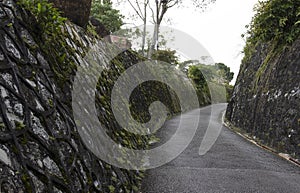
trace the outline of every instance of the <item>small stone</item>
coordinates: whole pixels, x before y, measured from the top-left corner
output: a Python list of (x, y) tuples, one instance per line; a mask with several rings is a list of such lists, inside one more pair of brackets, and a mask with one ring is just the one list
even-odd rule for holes
[(5, 18), (6, 16), (6, 14), (2, 8), (0, 8), (0, 18)]
[(29, 33), (26, 29), (21, 29), (21, 36), (25, 43), (26, 43), (32, 48), (38, 47), (37, 46), (37, 45), (30, 34)]
[(7, 165), (11, 166), (11, 160), (9, 158), (7, 152), (6, 154), (6, 150), (5, 152), (4, 150), (0, 148), (0, 161), (1, 161)]
[(44, 157), (43, 163), (46, 168), (53, 174), (58, 176), (62, 176), (61, 175), (60, 171), (57, 165), (50, 157), (46, 157), (45, 159)]
[(9, 36), (5, 35), (5, 42), (7, 50), (15, 56), (16, 58), (21, 59), (21, 55), (19, 51), (8, 37)]
[(35, 187), (35, 193), (44, 193), (45, 191), (46, 184), (45, 186), (35, 175), (30, 172), (30, 174), (29, 172), (31, 179), (32, 177), (32, 181)]
[(5, 58), (2, 52), (0, 50), (0, 61), (3, 61)]
[(37, 59), (40, 64), (44, 67), (48, 69), (50, 68), (48, 63), (40, 53), (37, 53)]
[(35, 88), (37, 86), (35, 82), (28, 79), (25, 80), (31, 85), (31, 86)]
[(35, 134), (47, 140), (48, 141), (50, 137), (49, 136), (47, 132), (46, 132), (39, 119), (40, 118), (35, 117), (32, 113), (31, 117), (32, 116), (31, 120), (32, 124), (32, 128), (34, 133)]
[(15, 104), (14, 107), (14, 111), (17, 115), (22, 116), (23, 116), (23, 108), (22, 104), (18, 103), (19, 104)]
[(0, 86), (0, 93), (2, 98), (5, 98), (9, 96), (7, 91), (4, 87)]
[(40, 168), (43, 168), (43, 162), (40, 160), (38, 160), (37, 163)]
[(74, 36), (71, 29), (69, 25), (64, 26), (66, 27), (67, 31), (71, 38), (72, 39), (74, 39)]
[(37, 64), (37, 62), (36, 58), (32, 55), (30, 51), (28, 49), (28, 54), (29, 62), (33, 64)]

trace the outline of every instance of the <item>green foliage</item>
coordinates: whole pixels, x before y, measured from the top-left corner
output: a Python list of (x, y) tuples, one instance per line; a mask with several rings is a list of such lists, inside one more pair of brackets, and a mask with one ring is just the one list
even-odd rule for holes
[(167, 49), (165, 50), (155, 50), (152, 56), (150, 57), (154, 60), (162, 61), (167, 63), (177, 65), (179, 63), (178, 58), (176, 55), (176, 51), (174, 50)]
[(101, 0), (93, 0), (92, 5), (91, 11), (91, 15), (100, 21), (105, 27), (108, 31), (113, 32), (120, 30), (121, 26), (123, 25), (123, 21), (121, 20), (125, 17), (124, 16), (120, 14), (120, 11), (115, 9), (112, 7), (112, 3), (109, 1), (105, 1), (101, 2)]
[(188, 68), (188, 77), (192, 80), (194, 87), (195, 87), (199, 102), (200, 105), (207, 105), (210, 101), (210, 94), (208, 85), (206, 79), (203, 74), (202, 70), (201, 70), (199, 65), (195, 66), (196, 65), (193, 65)]
[[(201, 103), (201, 97), (203, 101), (203, 95), (210, 96), (210, 93), (215, 94), (214, 98), (218, 98), (222, 99), (222, 95), (223, 89), (221, 89), (225, 87), (227, 100), (231, 98), (233, 87), (228, 83), (232, 80), (233, 76), (233, 72), (230, 72), (230, 68), (225, 65), (226, 64), (221, 63), (217, 63), (214, 65), (207, 65), (201, 64), (193, 65), (189, 66), (188, 71), (188, 76), (193, 82), (197, 92), (199, 98), (200, 105)], [(215, 90), (211, 91), (210, 91), (208, 86), (207, 83), (210, 82), (210, 88), (212, 88)], [(220, 95), (218, 96), (215, 95)]]
[(88, 29), (86, 31), (88, 35), (95, 38), (99, 38), (99, 36), (96, 31), (95, 26), (94, 26), (90, 23), (89, 22), (86, 29)]
[(34, 27), (36, 32), (43, 36), (46, 40), (50, 39), (50, 37), (55, 38), (55, 35), (61, 30), (61, 26), (66, 20), (66, 18), (62, 17), (57, 9), (53, 7), (53, 4), (48, 2), (47, 0), (18, 0), (18, 4), (26, 10), (30, 12), (35, 18), (37, 26), (32, 26)]
[(195, 63), (199, 63), (199, 61), (197, 60), (188, 60), (186, 61), (185, 61), (181, 63), (178, 64), (180, 70), (184, 72), (186, 72), (190, 65), (193, 65)]
[[(288, 46), (300, 37), (300, 0), (266, 0), (258, 3), (255, 8), (256, 13), (248, 27), (248, 30), (246, 34), (241, 36), (246, 36), (247, 40), (246, 45), (244, 49), (245, 56), (243, 60), (243, 63), (247, 62), (252, 56), (256, 49), (261, 50), (266, 52), (266, 55), (263, 59), (262, 63), (257, 71), (255, 76), (255, 80), (254, 91), (257, 90), (261, 77), (269, 66), (269, 62), (277, 56), (278, 56), (283, 49)], [(263, 50), (257, 47), (264, 45)]]
[[(202, 87), (205, 83), (206, 85), (206, 79), (203, 74), (202, 70), (206, 68), (201, 68), (204, 67), (199, 65), (197, 66), (190, 66), (188, 70), (188, 77), (193, 80), (198, 87)], [(209, 75), (211, 73), (207, 73), (208, 76)], [(208, 72), (210, 72), (209, 70)]]
[(191, 79), (196, 80), (202, 83), (203, 82), (207, 80), (207, 81), (219, 83), (223, 84), (227, 84), (233, 79), (234, 73), (230, 71), (230, 67), (229, 67), (222, 63), (217, 63), (214, 65), (207, 65), (203, 64), (191, 65), (188, 70), (188, 75)]
[(256, 13), (251, 22), (250, 25), (246, 26), (248, 29), (247, 33), (241, 36), (247, 36), (247, 44), (244, 50), (245, 54), (249, 56), (253, 49), (258, 42), (265, 43), (272, 41), (276, 42), (283, 45), (290, 44), (298, 38), (300, 34), (300, 0), (268, 0), (266, 1), (262, 1), (257, 4), (255, 8)]
[[(71, 39), (70, 35), (66, 33), (65, 22), (67, 19), (59, 15), (62, 14), (50, 3), (46, 0), (19, 0), (18, 5), (22, 7), (27, 12), (28, 16), (23, 15), (22, 17), (24, 18), (29, 16), (28, 21), (31, 22), (28, 28), (31, 34), (35, 34), (34, 38), (39, 47), (32, 48), (33, 50), (40, 49), (45, 57), (45, 59), (49, 64), (55, 75), (55, 78), (59, 86), (63, 86), (66, 82), (71, 80), (71, 74), (75, 74), (76, 66), (74, 62), (74, 58), (75, 50), (66, 41), (67, 37)], [(84, 45), (76, 45), (82, 47)]]
[(230, 81), (233, 79), (234, 75), (234, 73), (230, 71), (230, 67), (229, 67), (222, 63), (216, 63), (215, 65), (218, 69), (219, 74), (225, 79), (226, 83), (232, 82)]

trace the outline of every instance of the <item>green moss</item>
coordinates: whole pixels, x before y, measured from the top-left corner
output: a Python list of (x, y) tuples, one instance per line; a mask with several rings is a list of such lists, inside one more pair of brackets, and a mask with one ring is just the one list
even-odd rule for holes
[(138, 192), (139, 190), (140, 189), (136, 186), (134, 185), (133, 184), (132, 189), (134, 192)]
[(30, 193), (33, 192), (32, 189), (30, 181), (30, 177), (28, 176), (29, 175), (24, 173), (21, 177), (21, 179), (24, 185), (26, 192)]
[(26, 127), (23, 122), (15, 121), (15, 124), (16, 130), (21, 130), (25, 128)]
[(24, 135), (21, 139), (21, 143), (22, 145), (26, 145), (28, 143), (28, 139), (26, 135)]
[(12, 151), (16, 154), (20, 153), (19, 152), (17, 147), (15, 146), (17, 145), (12, 145)]
[(7, 23), (7, 27), (12, 27), (13, 25), (13, 23), (9, 23), (8, 25)]
[(49, 105), (52, 109), (54, 106), (54, 104), (52, 99), (49, 99), (48, 102)]
[(115, 187), (111, 185), (109, 186), (108, 187), (110, 193), (114, 193), (115, 191)]
[(270, 64), (272, 61), (273, 60), (277, 58), (284, 49), (286, 46), (282, 44), (281, 45), (278, 41), (274, 41), (270, 46), (271, 48), (263, 62), (260, 66), (255, 75), (255, 82), (254, 91), (258, 91), (257, 90), (259, 83), (260, 80), (263, 75), (265, 77), (263, 78), (268, 78), (266, 72), (267, 69), (270, 68)]
[(1, 130), (5, 128), (5, 124), (4, 123), (0, 123), (0, 128)]
[(92, 37), (96, 38), (100, 38), (97, 33), (95, 28), (90, 22), (87, 26), (87, 34)]
[(112, 176), (111, 179), (113, 182), (117, 182), (119, 180), (114, 176)]

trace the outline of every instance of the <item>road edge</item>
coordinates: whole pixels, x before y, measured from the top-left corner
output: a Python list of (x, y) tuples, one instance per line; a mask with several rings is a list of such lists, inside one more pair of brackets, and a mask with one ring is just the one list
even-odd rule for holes
[(222, 114), (222, 122), (223, 126), (224, 126), (238, 135), (250, 142), (257, 146), (270, 152), (290, 162), (299, 167), (300, 167), (300, 160), (294, 158), (290, 155), (288, 154), (282, 153), (270, 147), (260, 143), (257, 141), (252, 137), (248, 135), (242, 133), (241, 130), (242, 129), (237, 128), (231, 124), (227, 119), (226, 121), (225, 115), (226, 109)]

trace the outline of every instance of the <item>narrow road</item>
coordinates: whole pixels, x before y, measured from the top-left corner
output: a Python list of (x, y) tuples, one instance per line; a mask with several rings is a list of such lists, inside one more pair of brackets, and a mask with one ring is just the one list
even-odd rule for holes
[[(142, 185), (142, 193), (221, 193), (231, 192), (240, 193), (300, 193), (300, 167), (297, 166), (279, 157), (256, 146), (233, 132), (226, 127), (222, 127), (221, 133), (216, 142), (208, 152), (202, 156), (199, 155), (199, 148), (210, 119), (211, 105), (188, 113), (183, 117), (199, 116), (199, 110), (200, 110), (200, 123), (196, 134), (193, 140), (184, 152), (174, 160), (158, 168), (148, 170)], [(164, 127), (159, 134), (163, 138), (162, 143), (168, 139), (174, 132), (173, 130), (180, 119), (180, 115), (166, 122)], [(226, 110), (226, 104), (219, 104), (214, 106), (218, 112), (213, 115), (212, 119), (221, 123), (222, 112)]]

